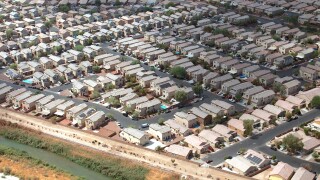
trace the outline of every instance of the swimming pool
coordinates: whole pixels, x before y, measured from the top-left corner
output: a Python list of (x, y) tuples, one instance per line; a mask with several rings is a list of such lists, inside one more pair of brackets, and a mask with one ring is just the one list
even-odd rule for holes
[(33, 79), (31, 78), (29, 79), (22, 80), (24, 81), (22, 82), (29, 84), (33, 84)]
[(161, 104), (160, 108), (163, 110), (166, 110), (168, 107), (162, 104)]

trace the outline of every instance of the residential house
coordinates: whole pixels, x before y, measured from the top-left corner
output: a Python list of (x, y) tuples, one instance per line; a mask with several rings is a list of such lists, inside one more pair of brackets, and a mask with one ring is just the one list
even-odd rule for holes
[(271, 90), (265, 90), (267, 91), (263, 91), (252, 96), (251, 101), (253, 105), (258, 106), (262, 106), (267, 104), (271, 102), (275, 96), (275, 92)]
[(86, 128), (89, 129), (93, 130), (98, 128), (105, 122), (106, 116), (104, 112), (102, 111), (98, 111), (86, 118), (85, 123)]
[(301, 86), (301, 82), (297, 80), (294, 80), (287, 82), (282, 85), (285, 87), (285, 95), (293, 95), (299, 92)]
[(286, 180), (290, 180), (294, 173), (294, 168), (288, 164), (287, 163), (279, 162), (272, 170), (269, 174), (269, 178), (270, 180), (277, 179)]
[(42, 94), (37, 94), (39, 95), (35, 95), (25, 99), (22, 102), (22, 108), (21, 108), (24, 112), (28, 112), (32, 110), (36, 109), (36, 102), (46, 96)]
[(236, 132), (225, 126), (220, 124), (216, 124), (218, 125), (214, 125), (216, 126), (212, 128), (212, 131), (217, 133), (224, 137), (224, 140), (228, 142), (234, 141), (233, 140), (235, 136), (236, 138)]
[(243, 123), (243, 121), (236, 119), (231, 119), (227, 122), (228, 128), (229, 128), (234, 131), (238, 133), (237, 134), (243, 137), (245, 134), (245, 129)]
[(186, 137), (185, 137), (184, 141), (188, 144), (188, 146), (194, 150), (194, 152), (196, 152), (200, 154), (207, 152), (208, 152), (209, 148), (209, 144), (205, 141), (200, 138), (200, 137), (194, 135), (190, 135)]
[(187, 147), (182, 146), (174, 144), (171, 145), (165, 148), (165, 151), (171, 154), (181, 156), (187, 159), (190, 159), (192, 156), (192, 149)]
[(175, 120), (177, 122), (189, 128), (190, 128), (194, 127), (198, 125), (197, 118), (194, 114), (188, 114), (184, 112), (178, 112), (174, 114)]
[(81, 104), (80, 104), (71, 108), (66, 111), (66, 119), (73, 121), (73, 120), (77, 115), (78, 117), (78, 114), (88, 108), (88, 105), (84, 103), (83, 103)]
[(183, 125), (172, 119), (170, 119), (166, 121), (165, 120), (164, 124), (169, 127), (171, 128), (174, 133), (179, 135), (180, 136), (185, 137), (193, 133), (192, 132), (190, 129)]
[(225, 162), (225, 166), (242, 175), (248, 175), (257, 171), (257, 167), (248, 160), (242, 156), (236, 156), (231, 159), (227, 159)]
[(146, 144), (149, 140), (149, 138), (144, 132), (137, 129), (131, 128), (125, 128), (120, 132), (120, 136), (127, 141), (138, 145), (142, 145)]
[(41, 113), (44, 107), (44, 105), (45, 105), (50, 102), (54, 100), (54, 96), (52, 95), (48, 95), (50, 96), (46, 96), (37, 101), (36, 102), (35, 107), (36, 105), (36, 111), (38, 114)]
[(167, 126), (162, 126), (158, 124), (150, 124), (149, 128), (148, 133), (152, 135), (153, 137), (162, 141), (167, 141), (171, 139), (172, 138), (172, 134), (171, 129)]
[(194, 107), (189, 111), (197, 117), (197, 122), (202, 126), (206, 126), (211, 124), (212, 122), (212, 115), (209, 114), (204, 111), (203, 111), (196, 107)]
[(218, 100), (213, 100), (212, 99), (211, 104), (216, 106), (219, 107), (224, 110), (224, 114), (227, 115), (234, 115), (232, 114), (236, 113), (236, 111), (235, 106), (231, 104), (224, 101)]
[(156, 99), (153, 99), (153, 100), (139, 104), (136, 106), (136, 110), (139, 114), (139, 115), (143, 117), (144, 116), (158, 112), (160, 110), (160, 106), (161, 104), (160, 100)]

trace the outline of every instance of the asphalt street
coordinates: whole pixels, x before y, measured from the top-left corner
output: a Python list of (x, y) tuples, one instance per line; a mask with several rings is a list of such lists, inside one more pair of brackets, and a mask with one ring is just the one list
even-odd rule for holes
[(266, 146), (266, 143), (273, 139), (276, 136), (280, 134), (288, 131), (294, 128), (299, 126), (304, 123), (312, 120), (316, 117), (320, 116), (320, 109), (315, 109), (299, 117), (297, 120), (286, 122), (266, 131), (255, 135), (250, 138), (248, 138), (233, 145), (225, 148), (216, 152), (209, 154), (201, 160), (207, 161), (212, 160), (210, 164), (214, 166), (219, 164), (223, 162), (226, 156), (236, 156), (238, 151), (242, 148), (249, 149), (253, 149), (262, 152), (271, 156), (276, 155), (279, 160), (287, 163), (295, 167), (299, 167), (300, 165), (305, 163), (310, 164), (314, 171), (320, 172), (320, 164), (314, 163), (293, 157), (280, 152), (271, 150), (270, 148)]

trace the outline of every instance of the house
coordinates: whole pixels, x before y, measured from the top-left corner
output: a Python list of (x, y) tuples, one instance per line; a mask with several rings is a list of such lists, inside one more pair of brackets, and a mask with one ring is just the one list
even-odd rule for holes
[(42, 111), (42, 116), (47, 117), (47, 118), (50, 117), (56, 112), (57, 108), (58, 105), (63, 103), (64, 102), (66, 101), (63, 99), (58, 99), (56, 100), (51, 101), (53, 102), (49, 102), (49, 103), (44, 105)]
[(267, 158), (262, 154), (251, 149), (248, 149), (245, 154), (244, 157), (245, 158), (251, 162), (253, 164), (259, 168), (263, 168), (269, 165), (270, 165), (271, 160)]
[(35, 95), (25, 99), (22, 102), (22, 108), (21, 108), (24, 112), (28, 112), (35, 109), (36, 107), (36, 102), (46, 96), (42, 94), (37, 94), (39, 95)]
[(283, 117), (285, 116), (286, 112), (285, 110), (280, 107), (274, 105), (268, 104), (263, 108), (263, 110), (268, 112), (274, 115), (275, 115), (276, 118)]
[(220, 124), (216, 124), (218, 125), (214, 125), (216, 126), (212, 128), (212, 131), (217, 133), (224, 137), (224, 140), (228, 142), (234, 141), (233, 140), (235, 136), (236, 138), (237, 133), (236, 135), (236, 132), (225, 126)]
[(301, 82), (297, 80), (294, 80), (287, 82), (282, 85), (285, 87), (285, 91), (286, 91), (285, 95), (294, 95), (299, 92), (301, 86)]
[(254, 65), (244, 68), (242, 74), (249, 78), (252, 72), (259, 70), (261, 68), (257, 65)]
[(6, 99), (6, 95), (12, 91), (13, 91), (13, 88), (10, 86), (6, 86), (8, 87), (4, 87), (0, 89), (0, 102), (3, 103)]
[(274, 60), (273, 65), (274, 65), (278, 68), (282, 68), (292, 64), (293, 62), (293, 57), (289, 55), (285, 56), (282, 56), (275, 59)]
[(303, 150), (303, 154), (306, 155), (307, 155), (313, 152), (315, 148), (319, 147), (320, 145), (320, 140), (314, 137), (310, 137), (309, 136), (305, 137), (302, 141), (303, 145), (304, 143)]
[(237, 134), (243, 137), (245, 133), (245, 129), (243, 123), (243, 121), (241, 120), (235, 119), (231, 119), (227, 122), (228, 128), (229, 128), (234, 131), (238, 133)]
[(192, 149), (187, 147), (182, 146), (174, 144), (171, 145), (165, 148), (165, 151), (171, 154), (181, 156), (187, 159), (190, 159), (192, 156)]
[(204, 103), (199, 106), (200, 110), (201, 110), (209, 114), (213, 117), (219, 116), (223, 116), (224, 114), (224, 110), (221, 108), (217, 106), (208, 104), (206, 103)]
[(17, 96), (13, 97), (12, 101), (13, 105), (13, 107), (12, 105), (13, 109), (17, 109), (21, 108), (23, 100), (30, 97), (31, 95), (32, 97), (32, 93), (31, 91), (28, 91), (24, 92), (20, 94)]
[(279, 76), (274, 75), (274, 74), (269, 73), (261, 76), (260, 75), (259, 82), (265, 87), (270, 87), (274, 82), (274, 80)]
[(273, 169), (270, 173), (269, 176), (269, 180), (275, 180), (279, 179), (284, 180), (290, 180), (294, 173), (294, 168), (288, 164), (287, 163), (279, 162)]
[(312, 81), (317, 79), (319, 76), (318, 77), (318, 72), (315, 70), (307, 67), (301, 66), (299, 70), (299, 73), (300, 77), (306, 80)]
[(80, 96), (88, 96), (88, 94), (89, 96), (88, 87), (84, 85), (84, 84), (79, 81), (73, 81), (72, 84), (72, 90)]
[(87, 87), (89, 92), (91, 92), (91, 93), (96, 91), (97, 92), (101, 92), (102, 88), (101, 84), (100, 84), (95, 81), (88, 79), (87, 79), (83, 81), (84, 86), (85, 86)]
[(189, 111), (197, 117), (197, 122), (202, 126), (206, 126), (211, 124), (212, 122), (212, 115), (209, 114), (204, 111), (203, 111), (196, 107), (194, 107)]
[(81, 104), (80, 104), (71, 108), (66, 111), (66, 119), (71, 120), (71, 121), (81, 112), (88, 108), (88, 105), (84, 103), (83, 103)]
[(57, 110), (54, 114), (59, 117), (65, 117), (67, 112), (67, 110), (68, 110), (76, 105), (75, 104), (74, 102), (70, 100), (71, 101), (67, 101), (62, 104), (61, 104), (57, 106)]
[(175, 115), (174, 113), (175, 121), (188, 128), (191, 128), (196, 126), (197, 124), (198, 126), (197, 117), (193, 114), (188, 114), (184, 112), (176, 112)]
[(86, 108), (86, 109), (80, 112), (74, 117), (73, 116), (72, 124), (79, 127), (83, 127), (85, 126), (85, 122), (86, 118), (95, 113), (96, 111), (96, 109), (92, 108)]
[(149, 140), (149, 138), (144, 132), (137, 129), (131, 128), (124, 128), (120, 133), (120, 137), (121, 137), (125, 140), (138, 145), (145, 145)]
[(150, 124), (149, 128), (148, 133), (152, 135), (153, 137), (162, 141), (167, 141), (171, 139), (172, 138), (172, 134), (171, 129), (167, 126), (162, 126), (158, 124)]
[(205, 129), (203, 130), (197, 135), (201, 138), (207, 142), (214, 147), (218, 147), (220, 143), (223, 143), (224, 142), (224, 138), (219, 134), (210, 130)]
[(248, 175), (257, 171), (257, 167), (248, 160), (242, 156), (236, 156), (231, 159), (227, 159), (225, 162), (225, 167), (227, 167), (233, 171), (234, 171), (242, 175)]
[(17, 96), (27, 91), (27, 89), (25, 88), (22, 88), (15, 90), (11, 92), (6, 95), (6, 103), (8, 104), (12, 104), (12, 100)]
[(194, 152), (196, 152), (200, 154), (207, 152), (208, 152), (209, 148), (210, 145), (205, 141), (200, 138), (200, 137), (194, 135), (190, 135), (186, 137), (185, 137), (184, 141), (188, 144), (188, 146), (194, 150)]
[(267, 104), (271, 102), (275, 96), (275, 92), (272, 90), (267, 90), (263, 91), (252, 96), (251, 101), (253, 105), (258, 106), (262, 106)]
[(153, 99), (153, 100), (145, 102), (142, 103), (137, 105), (136, 107), (136, 111), (138, 112), (140, 116), (146, 116), (146, 115), (155, 113), (159, 111), (160, 111), (160, 107), (161, 103), (160, 100), (156, 99)]
[(230, 92), (229, 90), (231, 96), (235, 98), (237, 95), (241, 95), (241, 97), (243, 93), (247, 90), (253, 87), (253, 84), (249, 82), (243, 82), (245, 83), (240, 83), (232, 87), (231, 86)]
[(183, 125), (172, 119), (170, 119), (166, 121), (165, 120), (164, 124), (169, 127), (171, 128), (174, 133), (179, 135), (183, 137), (185, 137), (193, 133), (192, 132), (190, 129)]
[(212, 79), (210, 84), (211, 86), (211, 88), (219, 89), (221, 88), (221, 84), (223, 84), (223, 83), (228, 81), (232, 79), (233, 79), (232, 75), (228, 74), (224, 74), (226, 75), (216, 77)]
[(122, 76), (120, 75), (116, 75), (109, 73), (107, 73), (105, 77), (111, 80), (112, 84), (117, 87), (122, 87), (124, 84), (124, 80)]
[(302, 167), (299, 167), (296, 171), (294, 175), (292, 176), (291, 180), (311, 180), (315, 179), (315, 174), (310, 172), (311, 171), (309, 171)]
[(284, 100), (286, 101), (293, 104), (298, 108), (301, 109), (299, 108), (304, 108), (306, 105), (306, 101), (303, 99), (299, 98), (295, 96), (290, 95)]
[(211, 104), (216, 106), (224, 110), (225, 115), (233, 115), (236, 111), (235, 106), (231, 104), (224, 101), (218, 100), (213, 100), (212, 99)]
[(35, 107), (36, 105), (36, 111), (38, 114), (41, 113), (44, 107), (44, 105), (45, 105), (50, 102), (54, 100), (54, 96), (52, 95), (48, 95), (50, 96), (46, 96), (37, 101), (36, 102)]
[(275, 115), (268, 112), (264, 110), (260, 109), (255, 109), (251, 114), (251, 115), (255, 116), (264, 121), (263, 125), (264, 124), (266, 125), (271, 124), (271, 121), (273, 121), (275, 117)]
[(313, 98), (313, 97), (318, 96), (320, 96), (320, 88), (317, 87), (307, 91), (301, 91), (295, 96), (301, 99), (305, 100), (306, 104), (309, 105)]
[(106, 116), (104, 112), (102, 111), (98, 111), (86, 118), (85, 123), (86, 128), (89, 129), (93, 130), (98, 128), (105, 122)]
[(151, 81), (152, 81), (158, 78), (157, 76), (151, 75), (150, 76), (146, 76), (141, 78), (140, 80), (139, 78), (139, 83), (141, 87), (145, 88), (149, 88), (150, 86)]

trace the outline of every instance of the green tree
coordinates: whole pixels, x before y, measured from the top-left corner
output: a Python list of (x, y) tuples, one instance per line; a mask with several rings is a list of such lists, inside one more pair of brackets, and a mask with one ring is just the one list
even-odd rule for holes
[(194, 92), (197, 96), (201, 96), (201, 95), (203, 92), (203, 88), (201, 84), (200, 83), (196, 83), (192, 88)]
[(99, 0), (95, 0), (95, 4), (96, 6), (100, 6), (101, 5), (101, 1)]
[(92, 69), (94, 73), (100, 73), (101, 71), (100, 66), (96, 65), (91, 67), (93, 68)]
[(213, 28), (209, 26), (205, 26), (203, 29), (204, 32), (211, 33), (213, 30)]
[(241, 101), (242, 97), (242, 94), (241, 93), (237, 93), (235, 96), (235, 100), (237, 101)]
[(109, 102), (107, 103), (111, 103), (109, 104), (115, 107), (116, 107), (120, 106), (120, 102), (119, 99), (116, 98), (112, 96), (113, 97), (109, 97), (107, 101)]
[(295, 153), (301, 150), (302, 150), (302, 149), (304, 145), (300, 139), (291, 134), (290, 134), (283, 138), (283, 139), (282, 143), (287, 150), (287, 151), (291, 153)]
[(107, 113), (106, 116), (107, 118), (111, 120), (112, 119), (114, 119), (113, 115), (111, 113)]
[(70, 9), (69, 5), (63, 4), (64, 5), (59, 5), (58, 7), (58, 11), (60, 12), (64, 12), (67, 13), (71, 10)]
[(165, 7), (167, 9), (170, 7), (175, 7), (176, 6), (174, 2), (170, 2), (166, 4)]
[(170, 10), (166, 11), (165, 14), (166, 16), (170, 16), (175, 13), (174, 11)]
[(100, 93), (97, 91), (93, 91), (91, 95), (90, 94), (90, 99), (95, 99), (101, 97)]
[(171, 71), (169, 71), (172, 76), (177, 78), (180, 79), (185, 79), (187, 75), (187, 72), (186, 71), (183, 67), (177, 66), (174, 67), (169, 70)]
[(286, 112), (286, 117), (289, 121), (292, 117), (292, 114), (290, 112)]
[(136, 111), (135, 110), (132, 114), (133, 119), (134, 118), (138, 118), (140, 115), (140, 113)]
[(15, 63), (11, 63), (13, 64), (10, 64), (9, 68), (16, 70), (17, 70), (17, 64)]
[(119, 1), (121, 0), (116, 0), (114, 4), (114, 6), (121, 6), (123, 4)]
[(140, 61), (138, 60), (133, 60), (131, 63), (131, 65), (140, 64)]
[(132, 113), (133, 111), (133, 109), (132, 108), (128, 106), (124, 106), (124, 108), (123, 108), (125, 112)]
[(160, 125), (164, 125), (164, 123), (165, 119), (163, 118), (159, 118), (158, 123)]
[(48, 29), (52, 27), (52, 23), (50, 21), (46, 21), (44, 24)]
[(146, 91), (145, 90), (142, 86), (138, 85), (139, 86), (134, 87), (134, 92), (136, 92), (139, 96), (143, 96), (146, 95)]
[(74, 51), (75, 50), (82, 52), (84, 47), (83, 45), (77, 45), (74, 47)]
[(175, 92), (175, 99), (179, 102), (185, 102), (187, 99), (187, 93), (184, 91), (179, 90)]
[(104, 89), (107, 91), (111, 90), (115, 88), (115, 85), (111, 84), (113, 83), (108, 83), (105, 87)]
[(6, 31), (6, 35), (7, 39), (11, 39), (13, 35), (13, 30), (11, 29), (7, 29)]
[(311, 100), (311, 104), (310, 102), (312, 108), (316, 108), (319, 109), (320, 107), (320, 96), (316, 96), (312, 98), (314, 99)]
[(253, 129), (253, 125), (254, 121), (252, 120), (244, 120), (243, 122), (244, 130), (245, 128), (244, 136), (251, 136), (252, 134)]
[(274, 92), (278, 93), (279, 91), (280, 93), (281, 87), (282, 85), (279, 83), (275, 83), (274, 82), (273, 87)]

